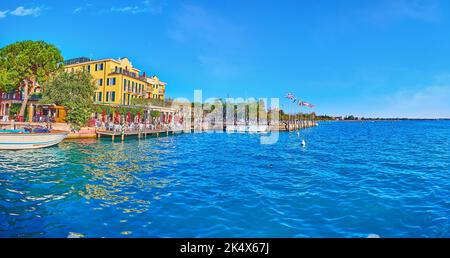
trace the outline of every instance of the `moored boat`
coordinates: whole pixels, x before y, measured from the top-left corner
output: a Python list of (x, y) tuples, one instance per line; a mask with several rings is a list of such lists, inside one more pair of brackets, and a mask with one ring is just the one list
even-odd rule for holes
[(0, 130), (0, 150), (12, 150), (33, 149), (49, 147), (58, 144), (68, 136), (68, 132), (62, 131), (38, 132), (27, 132), (23, 130)]

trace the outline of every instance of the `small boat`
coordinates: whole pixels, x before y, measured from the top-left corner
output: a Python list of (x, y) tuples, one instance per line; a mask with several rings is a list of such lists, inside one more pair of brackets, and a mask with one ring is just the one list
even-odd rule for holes
[(23, 130), (0, 130), (0, 150), (14, 150), (33, 149), (49, 147), (58, 144), (67, 137), (68, 133), (69, 132), (53, 130), (48, 132), (30, 132)]

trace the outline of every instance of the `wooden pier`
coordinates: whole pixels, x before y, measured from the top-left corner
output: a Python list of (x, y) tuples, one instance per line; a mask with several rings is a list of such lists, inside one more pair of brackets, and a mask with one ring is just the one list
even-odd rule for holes
[(117, 138), (115, 137), (122, 139), (120, 140), (124, 141), (126, 136), (127, 137), (134, 136), (140, 138), (145, 138), (148, 136), (157, 136), (155, 137), (164, 136), (168, 136), (171, 134), (179, 133), (183, 132), (183, 129), (159, 129), (155, 130), (145, 130), (139, 131), (141, 130), (131, 131), (123, 131), (125, 132), (114, 130), (116, 131), (104, 130), (96, 130), (97, 137), (99, 140), (102, 136), (111, 137), (112, 141), (113, 141)]
[(297, 120), (295, 121), (283, 121), (280, 125), (279, 130), (282, 131), (293, 131), (297, 130), (304, 129), (311, 127), (317, 126), (317, 125), (316, 121), (312, 120)]

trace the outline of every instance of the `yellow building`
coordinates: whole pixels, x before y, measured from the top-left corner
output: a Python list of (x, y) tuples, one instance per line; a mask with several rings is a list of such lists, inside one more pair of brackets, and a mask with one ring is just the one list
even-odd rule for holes
[(160, 81), (158, 77), (157, 76), (154, 76), (150, 77), (145, 77), (147, 82), (149, 86), (148, 86), (146, 94), (146, 98), (164, 100), (165, 96), (165, 91), (166, 83)]
[[(148, 94), (150, 88), (152, 92), (157, 92), (153, 89), (153, 85), (148, 82), (155, 80), (152, 78), (157, 78), (156, 76), (147, 78), (144, 72), (142, 76), (139, 70), (133, 67), (128, 58), (110, 59), (112, 58), (105, 59), (93, 60), (84, 57), (67, 60), (64, 62), (66, 71), (71, 72), (78, 70), (82, 70), (89, 71), (95, 80), (97, 85), (97, 89), (95, 93), (94, 100), (95, 103), (108, 104), (131, 105), (133, 99), (151, 98), (158, 99), (164, 99), (165, 89), (165, 85), (162, 87), (163, 91), (157, 91), (159, 94)], [(159, 79), (154, 83), (160, 85)]]

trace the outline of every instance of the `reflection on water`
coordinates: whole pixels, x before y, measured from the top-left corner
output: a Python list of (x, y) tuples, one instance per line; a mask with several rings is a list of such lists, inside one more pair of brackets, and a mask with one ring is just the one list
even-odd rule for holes
[(31, 150), (11, 151), (4, 151), (0, 150), (0, 166), (3, 172), (12, 172), (16, 173), (27, 172), (37, 172), (44, 171), (64, 163), (66, 158), (64, 152), (57, 148), (48, 148), (44, 149)]
[(366, 237), (371, 234), (387, 237), (449, 237), (450, 163), (450, 122), (407, 122), (348, 123), (323, 123), (318, 127), (307, 129), (301, 132), (307, 143), (306, 149), (301, 147), (299, 137), (294, 133), (281, 133), (279, 143), (272, 145), (260, 145), (259, 136), (252, 134), (199, 133), (141, 140), (135, 139), (113, 143), (109, 140), (66, 141), (56, 147), (27, 151), (0, 151), (0, 237), (270, 237)]
[[(160, 160), (160, 156), (171, 151), (167, 141), (159, 141), (164, 150), (158, 147), (153, 151), (149, 151), (146, 146), (136, 141), (125, 143), (98, 142), (97, 140), (88, 139), (79, 141), (67, 141), (62, 143), (57, 147), (34, 150), (15, 151), (0, 151), (0, 236), (17, 236), (22, 237), (43, 235), (47, 232), (29, 232), (21, 233), (21, 231), (30, 231), (20, 227), (16, 227), (16, 218), (26, 224), (34, 218), (40, 219), (57, 215), (53, 209), (64, 204), (60, 201), (65, 198), (69, 198), (68, 202), (84, 200), (85, 204), (90, 205), (92, 210), (100, 211), (109, 207), (125, 214), (136, 213), (142, 213), (148, 210), (152, 202), (160, 199), (158, 188), (163, 188), (171, 181), (170, 177), (159, 177), (151, 173), (157, 166), (161, 166), (169, 162)], [(76, 237), (84, 234), (73, 232), (68, 232), (70, 237)]]
[[(86, 171), (91, 177), (90, 182), (85, 185), (85, 189), (80, 191), (79, 194), (88, 200), (92, 199), (101, 200), (100, 206), (105, 207), (114, 206), (126, 213), (130, 213), (134, 212), (139, 213), (145, 212), (149, 209), (151, 202), (136, 195), (139, 191), (141, 197), (143, 192), (152, 194), (152, 189), (157, 188), (162, 188), (171, 181), (167, 179), (160, 179), (153, 177), (151, 172), (158, 163), (160, 151), (151, 152), (143, 151), (138, 147), (131, 150), (124, 144), (115, 144), (108, 152), (93, 152), (87, 159), (87, 163), (92, 165)], [(143, 195), (145, 198), (149, 195)]]

